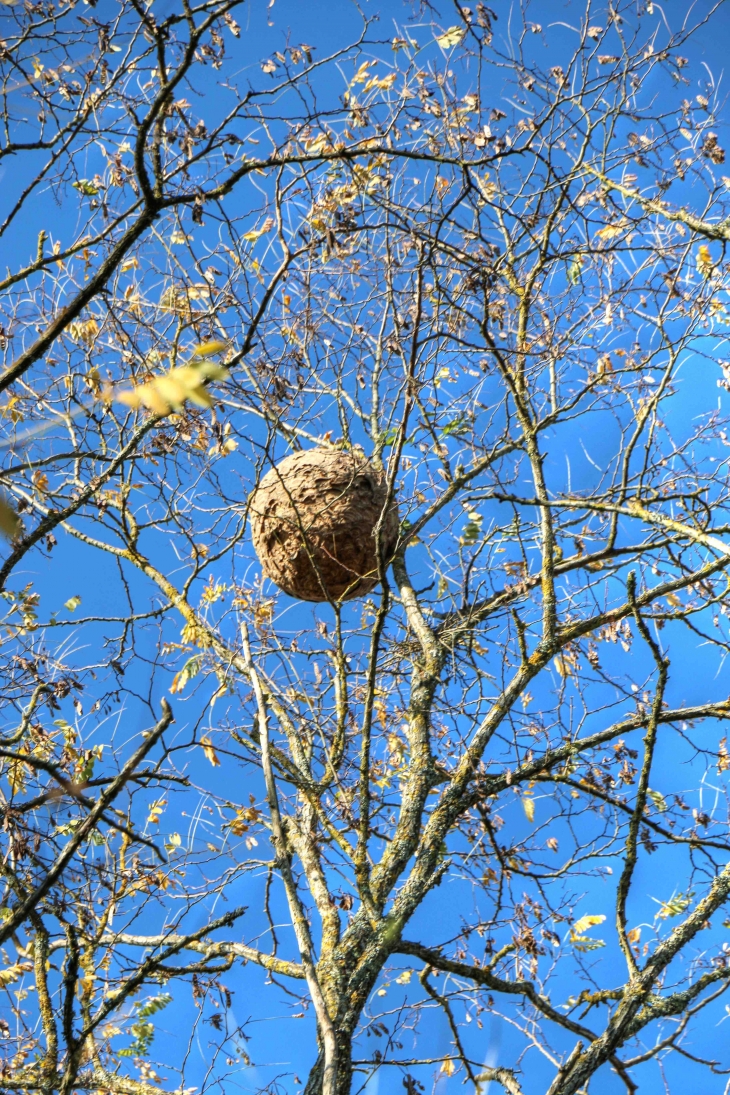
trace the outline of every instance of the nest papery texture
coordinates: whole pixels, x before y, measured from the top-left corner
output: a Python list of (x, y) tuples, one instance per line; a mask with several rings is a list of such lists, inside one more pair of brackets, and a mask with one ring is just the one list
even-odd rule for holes
[(288, 594), (302, 600), (315, 602), (347, 600), (363, 596), (370, 592), (378, 582), (378, 566), (376, 529), (380, 521), (379, 539), (385, 563), (391, 558), (397, 542), (399, 527), (398, 507), (393, 499), (386, 510), (387, 486), (384, 478), (360, 452), (315, 448), (290, 455), (269, 471), (251, 496), (250, 509), (253, 543), (264, 573)]

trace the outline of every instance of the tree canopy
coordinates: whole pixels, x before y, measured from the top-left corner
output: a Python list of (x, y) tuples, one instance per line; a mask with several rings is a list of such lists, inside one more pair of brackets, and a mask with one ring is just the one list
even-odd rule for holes
[[(730, 521), (727, 421), (730, 205), (719, 82), (703, 55), (728, 29), (727, 5), (570, 2), (557, 11), (548, 3), (401, 6), (389, 0), (378, 14), (334, 4), (331, 26), (282, 1), (192, 0), (4, 1), (0, 25), (3, 274), (0, 281), (2, 558), (0, 797), (0, 1090), (47, 1094), (264, 1091), (348, 1095), (380, 1082), (416, 1095), (429, 1085), (526, 1095), (728, 1089), (722, 1039), (730, 984), (727, 687)], [(365, 454), (400, 520), (393, 558), (381, 551), (376, 589), (355, 599), (311, 604), (286, 595), (265, 577), (251, 542), (251, 493), (284, 457), (311, 449)]]

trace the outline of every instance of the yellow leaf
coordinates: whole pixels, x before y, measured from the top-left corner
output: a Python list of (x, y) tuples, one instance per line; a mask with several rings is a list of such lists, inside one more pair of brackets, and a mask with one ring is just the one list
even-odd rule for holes
[(20, 525), (19, 519), (10, 505), (0, 496), (0, 532), (8, 538), (13, 537), (18, 532)]
[(483, 178), (475, 174), (474, 178), (480, 191), (481, 195), (486, 202), (490, 202), (498, 192), (498, 187), (496, 183), (490, 180), (489, 172), (486, 172)]
[(94, 396), (98, 397), (102, 390), (102, 386), (101, 375), (97, 367), (92, 367), (85, 378), (85, 382), (92, 391)]
[(77, 595), (74, 595), (65, 602), (64, 606), (68, 611), (73, 612), (81, 603), (81, 597)]
[(448, 1059), (442, 1062), (441, 1072), (448, 1077), (452, 1076), (456, 1071), (456, 1065), (452, 1059)]
[(82, 342), (88, 346), (91, 346), (99, 332), (99, 325), (94, 317), (84, 321), (80, 320), (71, 322), (68, 327), (68, 331), (70, 335), (75, 341)]
[(22, 963), (9, 966), (5, 968), (0, 968), (0, 987), (4, 987), (20, 978), (22, 974), (29, 971), (33, 968), (31, 963)]
[(666, 595), (667, 602), (673, 607), (677, 607), (681, 606), (682, 602), (680, 598), (674, 593), (670, 593)]
[(397, 77), (397, 73), (392, 73), (382, 78), (374, 77), (368, 80), (363, 89), (364, 94), (365, 93), (376, 88), (386, 90), (393, 86)]
[(526, 796), (522, 798), (522, 803), (525, 814), (530, 823), (534, 822), (535, 808), (535, 804), (532, 798)]
[(582, 934), (588, 929), (604, 922), (606, 918), (605, 915), (585, 915), (573, 924), (571, 930), (571, 934), (575, 936)]
[[(82, 179), (72, 183), (72, 186), (85, 196), (95, 196), (99, 194), (99, 188), (95, 183), (86, 179)], [(36, 71), (36, 76), (39, 74), (37, 69)]]
[(162, 293), (160, 297), (159, 304), (160, 308), (166, 311), (171, 311), (177, 314), (188, 316), (191, 314), (191, 295), (189, 289), (172, 286), (168, 286)]
[(167, 803), (163, 798), (155, 802), (150, 808), (149, 814), (147, 820), (148, 824), (159, 824), (160, 815), (162, 814)]
[(174, 694), (182, 692), (188, 682), (196, 676), (199, 670), (200, 664), (200, 657), (196, 655), (187, 660), (180, 671), (175, 676), (169, 691)]
[(684, 912), (690, 905), (694, 894), (693, 890), (686, 893), (679, 893), (673, 896), (666, 902), (659, 902), (660, 908), (655, 917), (663, 920), (677, 916)]
[(211, 408), (214, 404), (214, 399), (204, 384), (208, 380), (218, 380), (227, 378), (229, 374), (223, 367), (209, 362), (204, 361), (191, 365), (177, 367), (164, 376), (158, 377), (128, 391), (122, 391), (115, 396), (118, 401), (136, 409), (143, 406), (159, 415), (166, 415), (173, 411), (180, 412), (187, 401), (204, 408)]
[(621, 235), (624, 230), (624, 225), (607, 225), (597, 232), (597, 237), (603, 240), (609, 240)]
[(18, 405), (21, 401), (17, 395), (10, 395), (7, 402), (4, 407), (0, 407), (0, 414), (4, 417), (9, 417), (14, 424), (23, 420), (23, 414)]
[(667, 810), (667, 804), (663, 796), (660, 792), (648, 789), (647, 794), (649, 798), (659, 812), (663, 812)]
[(444, 50), (449, 49), (459, 44), (462, 40), (465, 34), (465, 28), (461, 26), (450, 26), (446, 32), (435, 39), (438, 45)]
[(696, 259), (698, 271), (707, 279), (714, 269), (714, 265), (710, 251), (707, 245), (704, 244), (699, 246)]
[(192, 353), (192, 357), (209, 357), (224, 352), (228, 347), (228, 343), (220, 340), (215, 340), (197, 345)]
[(220, 766), (220, 761), (211, 742), (209, 737), (203, 736), (200, 740), (200, 744), (202, 747), (207, 760), (211, 763), (212, 766)]
[(351, 81), (350, 86), (360, 83), (365, 83), (368, 78), (368, 70), (378, 62), (374, 61), (366, 61), (361, 64)]
[(220, 443), (210, 448), (209, 455), (214, 455), (218, 454), (224, 457), (237, 450), (238, 446), (238, 442), (234, 438), (229, 438)]
[(243, 234), (242, 238), (247, 241), (254, 242), (258, 240), (263, 235), (270, 230), (274, 223), (274, 219), (271, 217), (267, 217), (260, 229), (255, 229)]
[(181, 637), (184, 642), (197, 646), (202, 649), (206, 649), (210, 644), (210, 637), (207, 630), (201, 626), (194, 620), (190, 620), (185, 625), (181, 631)]

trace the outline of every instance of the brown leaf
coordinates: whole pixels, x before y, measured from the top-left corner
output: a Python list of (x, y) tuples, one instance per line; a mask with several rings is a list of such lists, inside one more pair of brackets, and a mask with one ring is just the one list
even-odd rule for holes
[(718, 144), (717, 135), (714, 133), (708, 133), (703, 142), (701, 150), (704, 157), (710, 159), (712, 163), (719, 165), (725, 162), (725, 150)]

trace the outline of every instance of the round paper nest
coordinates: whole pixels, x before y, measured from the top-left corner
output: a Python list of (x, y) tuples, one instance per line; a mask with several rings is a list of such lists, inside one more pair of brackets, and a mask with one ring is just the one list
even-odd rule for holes
[(253, 543), (264, 573), (288, 594), (302, 600), (316, 602), (347, 600), (367, 595), (378, 582), (377, 527), (380, 522), (379, 542), (384, 562), (390, 561), (396, 546), (399, 528), (398, 508), (394, 500), (386, 509), (387, 488), (384, 476), (375, 469), (361, 452), (317, 448), (292, 454), (269, 471), (250, 497), (250, 509)]

